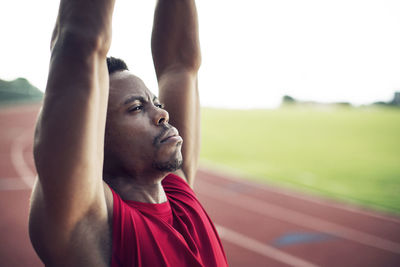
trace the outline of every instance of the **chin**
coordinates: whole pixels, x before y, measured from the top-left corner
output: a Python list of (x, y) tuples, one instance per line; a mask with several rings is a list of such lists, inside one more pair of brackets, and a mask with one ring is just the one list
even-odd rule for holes
[(159, 171), (164, 172), (173, 172), (181, 168), (182, 164), (182, 160), (179, 160), (177, 159), (173, 161), (161, 162), (155, 162), (157, 163), (153, 164), (153, 167)]
[(173, 172), (181, 168), (183, 162), (182, 155), (180, 150), (179, 150), (167, 159), (154, 161), (152, 165), (156, 170), (164, 172)]

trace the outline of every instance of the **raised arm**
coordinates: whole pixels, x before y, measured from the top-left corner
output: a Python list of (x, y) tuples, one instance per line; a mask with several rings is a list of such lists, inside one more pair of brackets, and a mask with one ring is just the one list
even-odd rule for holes
[(111, 24), (114, 0), (61, 0), (58, 16), (51, 43), (51, 57), (49, 73), (44, 102), (36, 127), (34, 147), (34, 156), (38, 177), (33, 193), (30, 216), (30, 234), (33, 245), (41, 258), (50, 265), (56, 264), (62, 257), (65, 261), (61, 266), (76, 265), (72, 256), (81, 253), (79, 244), (73, 244), (86, 223), (90, 220), (107, 222), (108, 214), (103, 188), (102, 173), (105, 123), (109, 84), (106, 57), (111, 41)]
[(183, 163), (182, 170), (178, 170), (178, 174), (184, 177), (192, 187), (195, 177), (200, 148), (200, 109), (198, 91), (197, 75), (201, 62), (201, 57), (198, 33), (198, 24), (196, 7), (194, 0), (158, 0), (155, 13), (152, 37), (152, 53), (159, 86), (159, 99), (164, 103), (166, 108), (170, 115), (170, 123), (178, 129), (184, 141), (182, 149), (183, 159)]

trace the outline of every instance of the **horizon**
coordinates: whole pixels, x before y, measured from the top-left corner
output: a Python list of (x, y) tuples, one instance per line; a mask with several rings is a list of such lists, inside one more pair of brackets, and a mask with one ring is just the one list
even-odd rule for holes
[[(200, 103), (202, 108), (213, 109), (236, 110), (272, 110), (287, 106), (293, 105), (307, 107), (331, 106), (343, 107), (347, 107), (349, 106), (355, 108), (361, 107), (372, 106), (378, 104), (385, 104), (389, 105), (391, 101), (395, 100), (396, 94), (400, 94), (400, 91), (394, 91), (391, 99), (386, 101), (382, 100), (378, 100), (374, 102), (356, 105), (356, 104), (349, 102), (331, 102), (317, 101), (306, 99), (300, 99), (294, 98), (288, 95), (283, 95), (281, 98), (280, 104), (274, 107), (255, 107), (241, 108), (225, 107), (208, 105), (204, 105)], [(44, 90), (41, 89), (36, 86), (28, 79), (24, 77), (18, 77), (14, 79), (10, 80), (5, 80), (0, 77), (0, 81), (10, 83), (14, 82), (18, 80), (23, 80), (44, 94)], [(284, 99), (285, 97), (289, 97), (293, 99), (293, 103), (287, 102), (286, 103)], [(394, 106), (398, 106), (397, 104)]]
[[(390, 102), (394, 97), (396, 93), (400, 92), (400, 90), (393, 90), (392, 95), (385, 99), (376, 99), (375, 101), (363, 103), (355, 103), (348, 101), (330, 101), (324, 100), (320, 101), (311, 99), (295, 98), (295, 102), (302, 104), (320, 104), (325, 105), (338, 104), (347, 103), (354, 107), (360, 107), (365, 106), (372, 105), (377, 102)], [(238, 110), (243, 109), (243, 110), (256, 109), (275, 109), (280, 107), (284, 103), (283, 99), (286, 95), (292, 97), (291, 95), (283, 94), (280, 98), (279, 105), (273, 106), (254, 106), (241, 108), (237, 108), (229, 106), (213, 105), (209, 105), (200, 103), (202, 107), (209, 108), (213, 108)], [(39, 87), (35, 85), (32, 81), (25, 77), (19, 76), (15, 76), (15, 78), (9, 79), (4, 79), (0, 76), (0, 81), (11, 82), (19, 79), (23, 79), (43, 93), (45, 93), (45, 89)]]

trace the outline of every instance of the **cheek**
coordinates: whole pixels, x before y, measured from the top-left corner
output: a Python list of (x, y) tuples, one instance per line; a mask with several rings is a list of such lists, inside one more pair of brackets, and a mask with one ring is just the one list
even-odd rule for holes
[(143, 123), (137, 123), (133, 122), (131, 123), (122, 125), (120, 129), (120, 142), (121, 149), (128, 151), (132, 154), (145, 156), (148, 155), (152, 155), (155, 148), (153, 144), (155, 134), (152, 131), (149, 126)]
[(131, 160), (147, 162), (147, 161), (152, 162), (158, 158), (165, 158), (170, 157), (174, 150), (171, 146), (161, 145), (154, 144), (155, 137), (161, 133), (162, 129), (152, 126), (148, 118), (140, 115), (134, 116), (124, 114), (124, 115), (112, 118), (115, 120), (109, 124), (109, 128), (112, 138), (113, 151), (120, 157), (133, 163)]
[(115, 118), (107, 124), (106, 133), (106, 145), (113, 150), (122, 152), (143, 149), (143, 147), (148, 142), (149, 136), (146, 132), (146, 128), (142, 123), (127, 119), (123, 117)]

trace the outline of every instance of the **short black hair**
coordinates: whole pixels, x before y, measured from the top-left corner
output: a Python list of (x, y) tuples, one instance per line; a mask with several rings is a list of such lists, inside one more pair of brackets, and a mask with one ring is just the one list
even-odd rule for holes
[(109, 75), (117, 71), (129, 70), (126, 64), (122, 59), (111, 57), (107, 57), (107, 63), (108, 71)]

